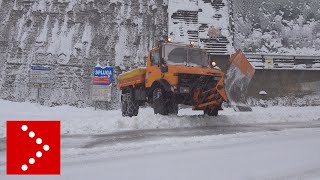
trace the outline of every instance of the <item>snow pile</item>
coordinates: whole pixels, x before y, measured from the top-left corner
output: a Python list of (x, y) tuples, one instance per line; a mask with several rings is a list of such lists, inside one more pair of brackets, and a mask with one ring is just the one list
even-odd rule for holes
[(320, 106), (320, 95), (305, 95), (307, 96), (300, 97), (290, 96), (282, 97), (278, 97), (271, 99), (265, 98), (261, 99), (249, 98), (249, 99), (248, 103), (252, 106), (272, 107), (273, 106), (291, 106), (295, 107), (312, 106)]
[(5, 120), (60, 120), (62, 123), (62, 134), (101, 134), (127, 130), (156, 129), (180, 128), (209, 126), (238, 124), (257, 123), (284, 122), (309, 121), (320, 120), (320, 114), (319, 107), (273, 107), (265, 108), (257, 107), (253, 108), (253, 112), (247, 113), (234, 112), (232, 109), (228, 108), (221, 112), (219, 117), (212, 117), (204, 116), (202, 111), (191, 111), (191, 109), (183, 109), (179, 111), (179, 116), (166, 116), (154, 115), (151, 108), (140, 109), (140, 113), (138, 117), (128, 118), (123, 118), (120, 111), (116, 110), (112, 111), (95, 110), (92, 108), (77, 108), (68, 106), (52, 107), (47, 107), (25, 102), (23, 103), (18, 103), (0, 100), (0, 107), (1, 111), (0, 118), (0, 137), (5, 137)]

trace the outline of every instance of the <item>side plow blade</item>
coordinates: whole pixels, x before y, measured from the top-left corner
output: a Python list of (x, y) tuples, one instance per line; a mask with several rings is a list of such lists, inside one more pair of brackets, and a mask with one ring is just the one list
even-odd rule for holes
[(250, 64), (244, 53), (240, 50), (238, 50), (230, 59), (228, 63), (228, 68), (227, 72), (225, 76), (225, 87), (229, 102), (233, 107), (235, 111), (252, 111), (252, 108), (248, 105), (247, 98), (247, 92), (249, 84), (255, 72), (255, 71), (254, 67)]

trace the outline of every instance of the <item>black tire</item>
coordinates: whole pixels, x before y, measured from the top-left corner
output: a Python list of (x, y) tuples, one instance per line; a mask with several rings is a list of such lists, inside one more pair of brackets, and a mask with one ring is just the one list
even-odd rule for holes
[(210, 116), (216, 116), (214, 117), (218, 116), (218, 114), (219, 110), (216, 108), (210, 109), (208, 108), (204, 110), (204, 114)]
[(126, 98), (127, 94), (126, 93), (122, 93), (121, 96), (121, 106), (122, 116), (124, 117), (128, 117), (127, 106), (127, 96)]
[(139, 111), (139, 102), (137, 101), (135, 101), (134, 96), (133, 89), (131, 89), (123, 94), (122, 95), (122, 116), (125, 117), (130, 117), (137, 116)]
[(167, 115), (168, 115), (168, 111), (166, 105), (167, 105), (165, 96), (165, 92), (162, 88), (158, 87), (153, 90), (153, 104), (154, 114)]
[(179, 106), (176, 102), (175, 98), (171, 97), (170, 96), (170, 101), (169, 101), (167, 106), (166, 106), (168, 110), (168, 113), (172, 115), (178, 115), (179, 107)]

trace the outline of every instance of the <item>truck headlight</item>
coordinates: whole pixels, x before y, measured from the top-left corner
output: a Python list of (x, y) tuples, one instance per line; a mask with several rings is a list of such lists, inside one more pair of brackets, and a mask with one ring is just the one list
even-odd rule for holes
[(179, 93), (189, 93), (190, 91), (189, 87), (180, 87), (179, 91), (181, 92)]
[(217, 66), (216, 62), (212, 61), (211, 63), (212, 67), (216, 67)]

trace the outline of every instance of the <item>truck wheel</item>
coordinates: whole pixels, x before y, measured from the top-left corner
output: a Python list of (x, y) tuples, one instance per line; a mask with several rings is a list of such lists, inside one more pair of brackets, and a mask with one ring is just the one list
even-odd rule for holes
[(127, 95), (128, 94), (124, 93), (122, 94), (121, 95), (121, 107), (122, 115), (123, 117), (127, 117), (128, 116), (127, 105), (127, 99), (126, 101), (127, 97)]
[(218, 116), (218, 109), (214, 108), (215, 109), (210, 109), (208, 108), (204, 110), (204, 114), (210, 116)]
[(133, 89), (129, 89), (131, 90), (127, 93), (127, 109), (128, 115), (129, 117), (136, 116), (138, 115), (139, 109), (139, 102), (137, 101), (135, 101)]
[(174, 98), (171, 98), (171, 99), (167, 106), (166, 106), (168, 110), (168, 113), (174, 115), (178, 115), (179, 107), (179, 106), (176, 102)]
[(168, 115), (168, 113), (166, 105), (165, 92), (162, 88), (155, 88), (153, 92), (153, 102), (154, 114)]
[(122, 115), (125, 117), (129, 116), (130, 117), (137, 116), (139, 111), (139, 102), (134, 99), (133, 90), (134, 89), (130, 89), (128, 93), (127, 91), (124, 95), (123, 93), (122, 110)]

